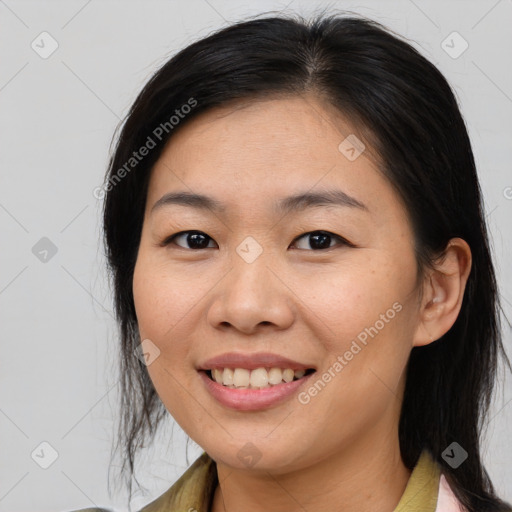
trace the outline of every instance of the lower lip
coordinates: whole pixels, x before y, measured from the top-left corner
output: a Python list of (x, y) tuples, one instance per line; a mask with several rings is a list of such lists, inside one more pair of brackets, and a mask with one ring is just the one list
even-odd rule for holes
[(314, 372), (297, 380), (261, 389), (239, 389), (226, 387), (209, 378), (205, 371), (198, 371), (207, 388), (214, 398), (224, 406), (237, 410), (244, 410), (244, 411), (264, 409), (282, 402), (296, 392), (301, 386), (305, 384)]

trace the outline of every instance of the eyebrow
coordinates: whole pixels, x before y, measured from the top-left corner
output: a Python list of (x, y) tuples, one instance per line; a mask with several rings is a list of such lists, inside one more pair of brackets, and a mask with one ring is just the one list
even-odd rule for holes
[[(357, 208), (369, 212), (368, 208), (365, 204), (341, 190), (335, 189), (318, 192), (305, 192), (283, 198), (273, 204), (275, 213), (288, 213), (300, 211), (310, 208), (320, 206), (336, 206)], [(227, 207), (214, 198), (205, 195), (183, 191), (164, 194), (152, 207), (151, 213), (165, 206), (174, 205), (179, 205), (186, 206), (201, 210), (209, 210), (218, 213), (224, 213)]]

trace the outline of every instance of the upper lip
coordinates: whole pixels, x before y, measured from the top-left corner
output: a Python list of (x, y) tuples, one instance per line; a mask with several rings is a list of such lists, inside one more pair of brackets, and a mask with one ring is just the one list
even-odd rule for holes
[(304, 364), (276, 354), (268, 353), (243, 354), (243, 353), (230, 352), (218, 355), (205, 361), (198, 366), (198, 370), (209, 370), (217, 368), (235, 368), (254, 369), (262, 367), (272, 367), (285, 369), (288, 368), (296, 370), (315, 368), (312, 364)]

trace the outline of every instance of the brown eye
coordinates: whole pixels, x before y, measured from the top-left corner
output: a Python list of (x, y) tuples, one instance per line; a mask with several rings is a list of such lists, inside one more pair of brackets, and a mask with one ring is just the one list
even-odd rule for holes
[[(215, 248), (208, 243), (215, 241), (202, 231), (193, 230), (179, 232), (173, 235), (164, 240), (161, 245), (166, 246), (173, 244), (184, 249), (197, 250), (209, 248)], [(303, 238), (307, 239), (309, 247), (301, 247), (300, 250), (311, 249), (318, 251), (329, 249), (335, 247), (331, 242), (338, 241), (338, 245), (342, 245), (352, 247), (356, 247), (341, 236), (325, 231), (318, 230), (303, 234), (295, 239), (294, 243)], [(185, 241), (179, 244), (175, 241), (181, 239)]]
[[(343, 245), (354, 247), (351, 243), (346, 240), (338, 235), (325, 231), (313, 231), (304, 234), (294, 240), (296, 241), (302, 238), (309, 237), (308, 242), (311, 248), (318, 250), (323, 250), (328, 249), (334, 246), (330, 244), (333, 240), (337, 240)], [(302, 251), (305, 248), (301, 248)]]
[[(204, 233), (200, 231), (190, 230), (192, 231), (185, 231), (177, 233), (168, 238), (164, 241), (162, 245), (166, 246), (172, 243), (186, 249), (203, 249), (208, 248), (208, 240), (213, 241), (213, 239)], [(184, 246), (179, 244), (174, 241), (178, 239), (182, 239), (185, 240), (185, 244), (189, 244), (189, 246)]]

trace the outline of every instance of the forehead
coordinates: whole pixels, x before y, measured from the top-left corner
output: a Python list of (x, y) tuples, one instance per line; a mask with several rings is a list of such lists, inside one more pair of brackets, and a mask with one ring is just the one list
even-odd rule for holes
[(349, 121), (311, 96), (258, 100), (212, 109), (183, 125), (169, 141), (152, 171), (148, 193), (148, 209), (167, 192), (178, 191), (214, 196), (229, 208), (242, 208), (246, 206), (276, 209), (276, 199), (302, 192), (336, 189), (369, 205), (376, 200), (397, 201), (392, 188), (376, 166), (366, 149), (356, 159), (349, 159), (340, 149), (340, 144), (354, 136), (356, 131)]
[[(170, 140), (162, 156), (170, 156), (174, 158), (201, 161), (215, 156), (217, 164), (224, 161), (230, 166), (232, 159), (240, 159), (252, 169), (251, 162), (256, 166), (265, 161), (270, 172), (277, 168), (288, 168), (305, 156), (310, 160), (317, 156), (334, 162), (340, 155), (338, 147), (340, 142), (355, 131), (353, 126), (331, 107), (327, 110), (327, 105), (310, 95), (267, 99), (258, 99), (235, 103), (227, 106), (211, 109), (185, 124)], [(258, 166), (260, 173), (266, 170)]]

